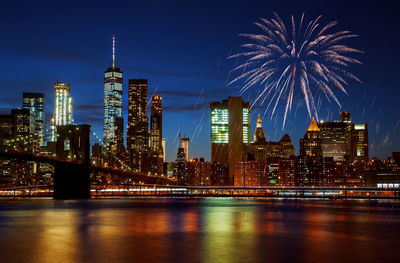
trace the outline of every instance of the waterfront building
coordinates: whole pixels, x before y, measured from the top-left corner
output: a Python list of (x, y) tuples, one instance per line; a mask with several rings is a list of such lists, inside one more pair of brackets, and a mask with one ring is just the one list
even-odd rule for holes
[(162, 141), (162, 145), (163, 157), (163, 161), (165, 164), (166, 160), (166, 138), (163, 138)]
[(211, 163), (211, 185), (216, 186), (225, 186), (230, 185), (229, 178), (229, 166), (230, 165), (221, 163), (215, 162), (213, 163)]
[(8, 140), (12, 139), (13, 135), (13, 120), (12, 115), (0, 115), (0, 147), (4, 147), (6, 146), (5, 144)]
[(57, 126), (66, 125), (70, 125), (74, 123), (73, 114), (73, 100), (70, 94), (70, 84), (57, 81), (54, 86), (55, 94), (54, 110), (53, 117), (51, 120), (51, 134), (50, 141), (56, 142), (57, 138)]
[[(123, 72), (116, 66), (115, 53), (115, 35), (113, 35), (113, 45), (112, 62), (112, 66), (108, 68), (104, 73), (104, 109), (103, 132), (103, 144), (106, 152), (112, 150), (112, 145), (116, 142), (116, 137), (120, 137), (117, 140), (121, 140), (120, 134), (116, 134), (117, 132), (116, 130), (120, 124), (117, 122), (117, 118), (122, 118), (123, 90)], [(114, 149), (115, 149), (121, 146), (115, 146)], [(123, 136), (122, 139), (123, 142)]]
[(320, 157), (322, 153), (321, 152), (321, 133), (319, 128), (315, 121), (315, 117), (312, 117), (312, 120), (303, 139), (300, 139), (300, 155), (303, 156), (313, 156)]
[(368, 132), (368, 128), (367, 124), (352, 124), (351, 127), (351, 140), (350, 145), (351, 143), (349, 158), (350, 156), (350, 161), (357, 162), (362, 162), (367, 165), (369, 158), (369, 151)]
[(266, 161), (247, 161), (245, 162), (235, 163), (234, 168), (234, 186), (256, 186), (267, 185), (268, 177), (268, 165)]
[(13, 125), (13, 136), (14, 138), (18, 138), (25, 137), (26, 140), (29, 135), (30, 135), (31, 131), (31, 123), (30, 110), (28, 109), (22, 109), (18, 108), (16, 109), (12, 109), (11, 112), (12, 119)]
[(196, 159), (192, 159), (187, 163), (188, 167), (188, 184), (190, 185), (203, 186), (210, 186), (211, 184), (211, 163), (209, 162), (205, 162), (203, 158), (200, 158), (200, 160)]
[(185, 160), (188, 161), (189, 161), (189, 147), (190, 139), (188, 138), (181, 138), (181, 143), (183, 150), (184, 148), (185, 156)]
[(351, 122), (350, 113), (346, 111), (342, 111), (340, 114), (340, 121), (326, 122), (320, 121), (318, 125), (321, 135), (321, 153), (322, 157), (332, 157), (335, 162), (341, 162), (345, 161), (356, 162), (362, 161), (366, 166), (369, 157), (368, 146), (368, 129), (367, 124), (355, 124)]
[(162, 151), (162, 97), (160, 96), (152, 96), (151, 106), (150, 127), (150, 149), (152, 152), (161, 153)]
[(288, 134), (286, 134), (277, 142), (265, 141), (265, 133), (262, 127), (262, 122), (259, 114), (258, 116), (257, 125), (253, 137), (253, 141), (248, 146), (246, 151), (247, 153), (247, 160), (265, 161), (266, 159), (273, 158), (284, 158), (286, 159), (294, 156), (294, 147)]
[(31, 134), (33, 134), (36, 136), (37, 144), (38, 148), (44, 145), (45, 123), (45, 113), (44, 94), (40, 93), (33, 93), (23, 92), (23, 98), (22, 107), (25, 109), (29, 109), (30, 113), (31, 130)]
[(321, 140), (321, 153), (322, 157), (333, 157), (334, 162), (348, 160), (349, 156), (348, 155), (350, 144), (349, 127), (351, 123), (350, 113), (344, 111), (340, 113), (341, 115), (341, 121), (327, 122), (320, 121), (318, 125), (320, 130)]
[(278, 162), (278, 167), (279, 165), (278, 172), (278, 185), (283, 186), (294, 186), (296, 185), (295, 172), (295, 167), (296, 162), (294, 161), (297, 160), (293, 157), (289, 159), (279, 159)]
[[(0, 150), (3, 151), (9, 149), (9, 143), (13, 136), (13, 119), (11, 115), (0, 115)], [(11, 174), (10, 167), (11, 160), (7, 158), (0, 158), (0, 184), (3, 184), (12, 182), (12, 178)]]
[(150, 148), (149, 151), (150, 155), (149, 164), (149, 169), (150, 173), (155, 174), (163, 174), (163, 166), (164, 158), (162, 143), (162, 96), (152, 96), (151, 108), (150, 121), (150, 131), (149, 144)]
[(148, 83), (147, 79), (129, 79), (128, 115), (127, 132), (127, 150), (130, 156), (130, 163), (133, 168), (138, 171), (147, 173), (148, 167), (148, 148), (149, 141), (147, 108), (148, 88)]
[(246, 157), (245, 148), (250, 142), (250, 106), (248, 102), (244, 102), (241, 97), (229, 97), (221, 102), (210, 102), (211, 118), (211, 163), (215, 162), (223, 164), (228, 164), (232, 167), (229, 171), (229, 184), (233, 185), (233, 165), (238, 162), (244, 161)]
[(398, 159), (398, 153), (394, 152), (391, 157), (389, 157), (385, 160), (381, 160), (374, 158), (369, 161), (365, 174), (366, 178), (365, 182), (366, 186), (378, 187), (383, 188), (387, 188), (400, 187), (400, 163)]
[(185, 156), (184, 149), (180, 147), (181, 148), (178, 148), (177, 156), (174, 169), (174, 177), (177, 178), (178, 185), (189, 185), (188, 170), (188, 163), (185, 159)]

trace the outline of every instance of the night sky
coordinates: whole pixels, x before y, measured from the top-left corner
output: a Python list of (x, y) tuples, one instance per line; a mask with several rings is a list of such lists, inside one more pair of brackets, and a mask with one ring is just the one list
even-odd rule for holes
[[(400, 92), (398, 79), (400, 74), (400, 52), (398, 46), (400, 35), (400, 20), (397, 16), (398, 9), (389, 1), (380, 1), (372, 5), (364, 1), (215, 1), (130, 1), (125, 3), (114, 1), (94, 1), (90, 3), (83, 1), (53, 1), (49, 2), (33, 1), (3, 1), (0, 11), (0, 25), (2, 37), (0, 43), (1, 68), (0, 75), (1, 82), (0, 113), (9, 113), (9, 109), (22, 106), (22, 92), (43, 92), (46, 97), (46, 119), (51, 119), (54, 100), (54, 82), (58, 80), (71, 83), (71, 94), (74, 100), (74, 119), (77, 124), (90, 123), (97, 134), (102, 134), (104, 71), (112, 64), (112, 35), (116, 33), (116, 65), (124, 72), (124, 107), (125, 123), (127, 118), (127, 88), (128, 78), (147, 78), (149, 82), (149, 100), (154, 92), (163, 97), (163, 137), (167, 138), (167, 161), (175, 160), (178, 130), (182, 127), (182, 134), (191, 138), (190, 157), (204, 157), (209, 160), (210, 152), (209, 102), (239, 95), (240, 85), (227, 86), (227, 79), (236, 62), (227, 58), (230, 53), (241, 51), (240, 45), (245, 42), (237, 34), (260, 32), (253, 23), (261, 17), (271, 18), (275, 11), (288, 23), (291, 14), (299, 17), (304, 12), (308, 20), (323, 14), (323, 24), (338, 20), (337, 30), (349, 30), (361, 36), (344, 43), (366, 52), (358, 57), (364, 64), (349, 68), (362, 80), (363, 84), (352, 84), (347, 90), (349, 95), (336, 91), (343, 108), (326, 103), (320, 115), (325, 120), (337, 119), (340, 110), (350, 111), (354, 123), (369, 123), (370, 157), (386, 158), (393, 151), (400, 151)], [(299, 145), (298, 141), (304, 134), (310, 121), (306, 108), (300, 97), (296, 97), (295, 108), (289, 115), (287, 124), (282, 131), (282, 103), (277, 114), (270, 118), (268, 113), (264, 116), (263, 125), (268, 140), (277, 140), (285, 133), (290, 134), (297, 153)], [(252, 134), (258, 113), (264, 114), (264, 109), (252, 109)], [(255, 91), (242, 95), (247, 100), (254, 99)]]

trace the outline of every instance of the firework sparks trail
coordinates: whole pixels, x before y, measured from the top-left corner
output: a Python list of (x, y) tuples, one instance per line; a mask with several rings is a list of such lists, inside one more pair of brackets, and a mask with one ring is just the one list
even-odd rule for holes
[(338, 89), (347, 94), (345, 87), (349, 85), (347, 80), (351, 80), (361, 83), (359, 79), (347, 69), (350, 64), (363, 64), (351, 55), (363, 52), (340, 43), (344, 40), (358, 37), (349, 31), (335, 31), (331, 30), (338, 24), (336, 20), (325, 25), (321, 25), (321, 16), (307, 23), (302, 15), (297, 25), (294, 16), (291, 16), (291, 22), (288, 28), (278, 14), (274, 13), (274, 18), (268, 19), (261, 18), (259, 22), (254, 23), (262, 30), (261, 34), (239, 34), (250, 41), (242, 46), (247, 51), (228, 56), (232, 59), (244, 59), (243, 63), (237, 66), (230, 72), (239, 72), (237, 77), (230, 81), (230, 85), (240, 80), (244, 81), (243, 86), (239, 93), (243, 93), (253, 87), (260, 87), (258, 95), (252, 103), (251, 108), (258, 102), (263, 103), (269, 97), (268, 108), (272, 106), (272, 117), (279, 103), (282, 99), (285, 103), (283, 125), (284, 129), (287, 115), (291, 110), (295, 93), (300, 92), (305, 102), (309, 116), (315, 115), (318, 120), (318, 111), (321, 105), (321, 95), (330, 103), (332, 99), (340, 107), (342, 107), (333, 89)]

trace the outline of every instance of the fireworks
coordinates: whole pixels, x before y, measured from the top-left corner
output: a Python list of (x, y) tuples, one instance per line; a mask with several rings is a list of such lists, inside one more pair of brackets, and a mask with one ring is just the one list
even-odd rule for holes
[(260, 87), (257, 97), (252, 103), (252, 107), (258, 102), (264, 103), (268, 97), (267, 111), (273, 104), (272, 117), (280, 100), (285, 101), (285, 107), (283, 123), (284, 128), (287, 115), (291, 110), (295, 92), (300, 92), (305, 102), (309, 116), (313, 114), (318, 118), (318, 112), (314, 98), (316, 94), (324, 94), (328, 102), (332, 99), (341, 107), (340, 103), (333, 91), (337, 88), (347, 94), (345, 86), (349, 86), (347, 80), (353, 80), (362, 83), (357, 77), (347, 70), (350, 64), (361, 64), (361, 62), (351, 56), (362, 51), (341, 44), (342, 40), (358, 37), (349, 31), (332, 31), (337, 24), (336, 20), (324, 26), (320, 25), (321, 16), (314, 20), (306, 22), (303, 14), (297, 25), (295, 21), (295, 17), (291, 16), (291, 25), (287, 28), (282, 19), (275, 13), (273, 18), (269, 20), (262, 18), (260, 22), (255, 23), (261, 30), (262, 34), (239, 34), (250, 41), (242, 46), (247, 50), (229, 57), (243, 59), (245, 61), (231, 71), (239, 72), (239, 76), (233, 79), (229, 85), (243, 79), (244, 84), (240, 92), (242, 93), (253, 87)]

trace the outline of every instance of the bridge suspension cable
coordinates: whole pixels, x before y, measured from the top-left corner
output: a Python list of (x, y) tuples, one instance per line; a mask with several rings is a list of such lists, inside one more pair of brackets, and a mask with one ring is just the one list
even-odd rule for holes
[[(109, 150), (109, 146), (105, 146), (103, 142), (97, 135), (94, 131), (91, 130), (91, 133), (95, 138), (102, 146), (103, 147), (105, 148), (106, 152), (110, 151)], [(112, 157), (113, 157), (126, 169), (130, 171), (132, 171), (131, 167), (130, 167), (123, 161), (117, 156), (116, 155), (112, 155)]]

